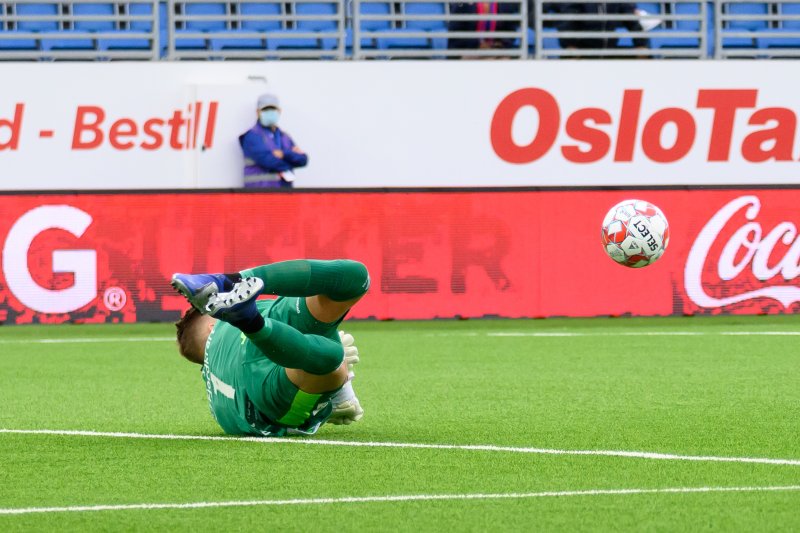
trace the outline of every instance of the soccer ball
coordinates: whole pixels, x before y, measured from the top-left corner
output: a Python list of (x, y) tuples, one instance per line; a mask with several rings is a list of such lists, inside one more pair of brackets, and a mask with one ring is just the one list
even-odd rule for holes
[(633, 268), (640, 268), (652, 264), (662, 256), (669, 242), (669, 229), (667, 219), (659, 208), (647, 201), (631, 199), (620, 202), (609, 210), (602, 223), (601, 238), (603, 247), (608, 256), (616, 262), (622, 265)]

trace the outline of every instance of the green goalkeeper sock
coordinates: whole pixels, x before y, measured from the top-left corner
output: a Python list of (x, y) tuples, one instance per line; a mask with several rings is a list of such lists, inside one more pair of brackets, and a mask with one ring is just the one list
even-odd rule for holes
[(289, 325), (266, 318), (264, 327), (254, 333), (245, 333), (249, 340), (267, 357), (274, 362), (286, 368), (301, 369), (311, 374), (324, 375), (332, 372), (338, 368), (344, 359), (344, 352), (342, 346), (333, 340), (321, 336), (310, 334), (304, 334)]
[(365, 266), (360, 262), (349, 260), (291, 260), (255, 267), (241, 271), (241, 277), (257, 277), (265, 281), (262, 293), (283, 296), (294, 296), (298, 297), (318, 295), (325, 295), (335, 301), (345, 301), (356, 298), (366, 293), (369, 286), (369, 275)]

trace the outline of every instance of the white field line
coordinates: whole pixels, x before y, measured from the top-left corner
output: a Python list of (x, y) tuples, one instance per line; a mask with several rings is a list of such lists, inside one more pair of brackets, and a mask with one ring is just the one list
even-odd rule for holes
[(235, 501), (178, 503), (162, 503), (77, 506), (53, 507), (0, 508), (0, 515), (15, 515), (41, 513), (84, 512), (103, 511), (175, 509), (190, 509), (224, 507), (312, 505), (350, 503), (395, 502), (459, 500), (522, 499), (583, 496), (605, 496), (652, 494), (726, 493), (796, 491), (800, 490), (800, 485), (786, 486), (734, 487), (686, 487), (651, 489), (603, 489), (517, 493), (489, 493), (397, 495), (354, 497)]
[(387, 442), (373, 442), (345, 441), (318, 439), (252, 437), (233, 437), (188, 435), (127, 433), (121, 432), (102, 432), (79, 430), (17, 429), (0, 428), (0, 434), (23, 434), (115, 438), (207, 441), (248, 442), (264, 444), (311, 445), (380, 448), (396, 448), (477, 451), (577, 456), (603, 456), (659, 460), (714, 462), (750, 463), (789, 466), (800, 466), (800, 459), (789, 459), (754, 457), (699, 456), (637, 451), (613, 450), (573, 450), (487, 445), (464, 445)]
[(156, 342), (175, 341), (175, 337), (109, 337), (99, 338), (43, 338), (21, 339), (0, 339), (0, 344), (58, 344), (81, 343), (108, 343), (131, 342)]
[[(512, 331), (479, 333), (475, 332), (454, 332), (424, 333), (423, 336), (445, 337), (454, 336), (522, 337), (607, 337), (630, 336), (779, 336), (800, 336), (800, 331), (711, 331), (707, 332), (689, 331), (628, 331), (602, 331), (592, 332), (558, 331), (516, 332)], [(175, 337), (99, 337), (91, 338), (43, 338), (21, 339), (0, 339), (0, 344), (54, 344), (107, 343), (147, 342), (163, 342), (174, 341)]]
[(494, 337), (610, 337), (631, 336), (635, 337), (642, 336), (800, 336), (800, 331), (671, 331), (636, 331), (628, 330), (626, 331), (604, 331), (588, 332), (566, 331), (552, 331), (516, 332), (512, 331), (479, 333), (473, 332), (453, 332), (425, 333), (424, 336), (439, 337), (464, 336), (473, 337), (481, 336)]

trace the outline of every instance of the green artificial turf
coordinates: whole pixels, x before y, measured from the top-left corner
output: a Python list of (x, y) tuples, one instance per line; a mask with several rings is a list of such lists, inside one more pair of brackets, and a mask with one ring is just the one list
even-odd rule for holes
[[(324, 426), (312, 440), (469, 445), (576, 450), (635, 451), (697, 456), (788, 459), (795, 464), (668, 460), (613, 456), (527, 453), (499, 450), (311, 445), (296, 442), (169, 440), (66, 435), (0, 433), (0, 509), (387, 496), (501, 494), (564, 491), (714, 487), (800, 487), (800, 335), (800, 324), (794, 316), (642, 319), (501, 320), (414, 322), (347, 322), (343, 328), (353, 333), (362, 356), (354, 384), (366, 412), (364, 420), (349, 426)], [(791, 530), (800, 528), (800, 490), (777, 491), (583, 495), (495, 499), (312, 503), (190, 509), (148, 509), (0, 514), (3, 530), (216, 530), (238, 528), (299, 531), (676, 530)], [(208, 412), (199, 368), (176, 355), (170, 325), (0, 327), (0, 428), (223, 436)]]

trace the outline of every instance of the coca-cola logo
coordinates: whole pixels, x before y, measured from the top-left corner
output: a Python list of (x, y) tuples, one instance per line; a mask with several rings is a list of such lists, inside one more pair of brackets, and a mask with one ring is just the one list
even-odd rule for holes
[[(796, 279), (800, 273), (800, 240), (795, 222), (781, 221), (768, 231), (756, 220), (762, 207), (759, 197), (747, 195), (735, 199), (720, 209), (701, 230), (692, 246), (687, 259), (684, 276), (686, 293), (693, 302), (699, 306), (709, 308), (718, 308), (757, 298), (768, 298), (778, 301), (785, 307), (800, 300), (800, 287), (785, 283)], [(783, 282), (720, 297), (709, 294), (712, 286), (704, 285), (703, 276), (704, 269), (712, 249), (719, 249), (718, 240), (723, 233), (730, 236), (722, 248), (717, 260), (716, 273), (723, 284), (745, 275), (748, 267), (753, 278), (764, 285), (780, 275)], [(737, 228), (732, 227), (736, 214), (743, 210), (746, 222)], [(776, 247), (784, 250), (784, 255), (780, 258), (776, 251)]]

